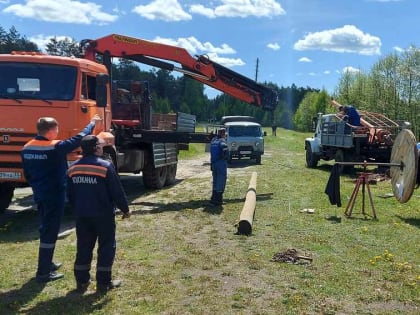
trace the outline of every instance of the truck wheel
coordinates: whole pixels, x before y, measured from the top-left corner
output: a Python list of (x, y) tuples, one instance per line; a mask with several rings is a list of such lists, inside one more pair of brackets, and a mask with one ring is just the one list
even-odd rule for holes
[(14, 187), (6, 183), (2, 183), (1, 185), (0, 183), (0, 213), (3, 213), (9, 206), (13, 198), (14, 188)]
[(177, 164), (172, 164), (167, 166), (167, 173), (166, 177), (165, 186), (173, 185), (176, 181)]
[(309, 168), (314, 168), (317, 166), (319, 159), (319, 157), (314, 153), (313, 153), (310, 145), (307, 145), (306, 148), (306, 166)]
[(260, 165), (261, 163), (261, 157), (262, 156), (258, 155), (255, 160), (256, 160), (256, 164)]
[(152, 165), (148, 164), (143, 170), (143, 182), (146, 188), (153, 189), (161, 189), (165, 184), (167, 176), (167, 172), (168, 168), (165, 166), (156, 168)]

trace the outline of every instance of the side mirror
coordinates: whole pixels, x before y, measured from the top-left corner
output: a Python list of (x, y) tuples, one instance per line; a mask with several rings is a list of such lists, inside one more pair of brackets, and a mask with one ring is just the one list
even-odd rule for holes
[(96, 79), (96, 103), (98, 107), (106, 107), (106, 106), (108, 102), (107, 95), (108, 97), (108, 92), (107, 88), (109, 81), (109, 76), (110, 75), (101, 73), (102, 74), (97, 74)]

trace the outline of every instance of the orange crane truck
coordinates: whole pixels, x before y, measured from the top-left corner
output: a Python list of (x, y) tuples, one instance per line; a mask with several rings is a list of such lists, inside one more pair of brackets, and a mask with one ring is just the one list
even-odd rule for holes
[[(155, 190), (174, 183), (177, 169), (178, 150), (185, 148), (185, 144), (209, 142), (209, 134), (195, 132), (195, 116), (181, 113), (173, 114), (153, 114), (150, 93), (147, 82), (139, 81), (116, 81), (112, 79), (112, 58), (122, 58), (181, 73), (243, 101), (266, 110), (274, 111), (277, 101), (277, 94), (271, 89), (220, 65), (203, 56), (192, 57), (185, 49), (121, 35), (112, 34), (99, 39), (81, 41), (82, 55), (77, 58), (54, 56), (36, 52), (14, 52), (0, 55), (0, 212), (4, 211), (11, 203), (15, 187), (27, 187), (22, 168), (20, 152), (24, 144), (36, 135), (36, 121), (39, 117), (48, 116), (56, 118), (60, 124), (59, 139), (65, 139), (80, 132), (96, 113), (104, 119), (95, 128), (94, 133), (106, 141), (104, 152), (113, 162), (119, 172), (136, 173), (142, 172), (145, 186)], [(68, 155), (69, 164), (80, 157), (80, 148)]]

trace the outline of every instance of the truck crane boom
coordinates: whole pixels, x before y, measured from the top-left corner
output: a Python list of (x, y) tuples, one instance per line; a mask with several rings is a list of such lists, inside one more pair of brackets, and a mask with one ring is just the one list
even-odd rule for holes
[[(105, 66), (110, 70), (112, 57), (122, 58), (161, 68), (170, 71), (178, 71), (200, 82), (223, 92), (243, 101), (269, 111), (274, 111), (277, 103), (277, 93), (272, 89), (256, 82), (221, 65), (210, 60), (207, 56), (203, 55), (193, 57), (183, 48), (115, 34), (113, 34), (94, 40), (85, 40), (81, 41), (81, 46), (84, 51), (84, 58), (97, 62), (97, 54), (101, 55)], [(171, 63), (164, 60), (180, 63), (181, 67), (178, 67)]]

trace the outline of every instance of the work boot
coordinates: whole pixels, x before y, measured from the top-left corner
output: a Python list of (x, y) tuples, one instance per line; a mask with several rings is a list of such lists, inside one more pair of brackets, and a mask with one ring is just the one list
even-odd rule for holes
[(97, 283), (97, 291), (101, 292), (103, 293), (113, 289), (121, 286), (122, 280), (111, 280), (109, 283), (105, 284)]
[(85, 283), (77, 282), (77, 286), (76, 290), (78, 293), (82, 293), (86, 292), (89, 285), (91, 281), (89, 279), (89, 281)]
[(215, 205), (217, 203), (216, 200), (216, 191), (213, 190), (212, 193), (210, 201), (210, 204)]
[(211, 204), (217, 206), (222, 205), (223, 201), (222, 200), (223, 197), (222, 196), (223, 193), (215, 191), (214, 194), (214, 199), (210, 201)]
[(50, 271), (57, 271), (62, 265), (62, 263), (56, 263), (52, 262), (51, 264)]
[(46, 283), (52, 281), (54, 281), (60, 279), (64, 277), (64, 274), (58, 273), (54, 271), (53, 271), (48, 274), (44, 275), (37, 275), (36, 277), (36, 281), (39, 283)]
[(222, 205), (223, 203), (223, 192), (218, 192), (218, 197), (217, 202), (218, 200), (218, 205)]

